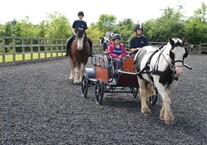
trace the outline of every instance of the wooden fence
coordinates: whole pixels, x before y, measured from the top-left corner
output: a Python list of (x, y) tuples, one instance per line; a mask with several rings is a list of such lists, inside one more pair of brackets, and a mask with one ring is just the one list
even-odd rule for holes
[[(187, 43), (185, 46), (187, 49), (189, 54), (207, 54), (207, 43), (201, 43), (198, 45), (191, 44)], [(159, 45), (160, 46), (166, 43), (167, 42), (150, 42), (150, 45)]]
[(65, 56), (66, 39), (61, 39), (33, 38), (10, 37), (0, 37), (0, 65), (4, 65), (12, 63), (17, 64), (15, 63), (24, 62), (34, 61), (38, 60), (55, 59)]
[[(0, 37), (0, 66), (3, 65), (21, 63), (27, 62), (44, 60), (61, 58), (65, 55), (66, 43), (67, 39), (59, 39), (39, 38), (32, 38), (12, 37)], [(198, 54), (207, 53), (207, 43), (201, 43), (200, 45), (186, 44), (186, 48), (188, 49), (190, 55), (191, 54)], [(101, 49), (98, 43), (94, 43), (94, 51), (98, 53)], [(150, 42), (150, 45), (162, 45), (166, 43), (167, 42)], [(125, 43), (126, 45), (129, 43)]]

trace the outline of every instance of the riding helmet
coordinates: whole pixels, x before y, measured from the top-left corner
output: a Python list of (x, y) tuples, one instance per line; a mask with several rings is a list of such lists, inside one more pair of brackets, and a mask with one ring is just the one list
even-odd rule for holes
[(78, 16), (84, 16), (84, 14), (81, 10), (79, 13), (78, 11)]
[(137, 24), (135, 27), (134, 31), (138, 30), (142, 30), (143, 32), (143, 26), (141, 24)]
[(121, 40), (121, 38), (119, 34), (114, 34), (112, 37), (113, 42), (116, 38), (117, 39)]

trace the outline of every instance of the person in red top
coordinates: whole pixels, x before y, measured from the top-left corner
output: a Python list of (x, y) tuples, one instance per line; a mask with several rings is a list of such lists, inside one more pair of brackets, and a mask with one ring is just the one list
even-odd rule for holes
[(114, 34), (112, 37), (112, 39), (113, 43), (112, 43), (108, 46), (108, 50), (109, 54), (112, 58), (112, 59), (115, 64), (115, 69), (118, 70), (122, 69), (122, 65), (124, 60), (125, 60), (126, 56), (126, 50), (124, 46), (121, 42), (121, 40), (120, 42), (121, 38), (119, 34)]

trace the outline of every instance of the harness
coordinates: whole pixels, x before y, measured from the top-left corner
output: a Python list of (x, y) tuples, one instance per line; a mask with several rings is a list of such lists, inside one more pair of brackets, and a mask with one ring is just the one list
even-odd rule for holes
[[(162, 46), (155, 50), (149, 57), (147, 63), (146, 63), (144, 68), (136, 74), (138, 75), (142, 73), (143, 74), (144, 73), (148, 73), (146, 74), (151, 73), (156, 73), (154, 72), (158, 71), (158, 63), (163, 50), (165, 49), (163, 49), (162, 48), (165, 46), (163, 44)], [(151, 60), (154, 55), (161, 50), (162, 50), (158, 57), (158, 59), (157, 59), (155, 67), (151, 70), (150, 67)]]
[[(142, 77), (141, 74), (147, 74), (148, 78), (153, 82), (153, 79), (151, 75), (149, 74), (153, 74), (161, 76), (166, 76), (166, 73), (171, 75), (168, 76), (171, 76), (173, 79), (178, 80), (178, 78), (179, 77), (175, 76), (176, 71), (175, 70), (175, 66), (173, 64), (176, 62), (183, 62), (182, 60), (178, 60), (171, 62), (168, 61), (163, 54), (163, 52), (165, 49), (164, 45), (161, 46), (154, 51), (149, 57), (147, 63), (146, 63), (144, 68), (139, 72), (136, 74), (139, 75), (141, 77)], [(164, 71), (159, 71), (158, 69), (158, 65), (160, 61), (160, 57), (163, 56), (164, 60), (168, 62), (168, 66), (166, 67), (170, 67), (169, 68), (168, 72)], [(153, 68), (150, 65), (152, 59), (155, 54), (157, 53), (160, 52)], [(182, 67), (181, 65), (180, 67)]]

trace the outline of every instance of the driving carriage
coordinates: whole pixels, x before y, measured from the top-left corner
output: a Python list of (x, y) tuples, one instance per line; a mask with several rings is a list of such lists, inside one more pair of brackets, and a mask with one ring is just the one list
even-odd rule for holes
[[(82, 93), (85, 98), (87, 98), (88, 92), (90, 87), (95, 86), (94, 95), (95, 93), (95, 99), (96, 103), (101, 105), (103, 101), (104, 94), (109, 93), (127, 93), (132, 95), (132, 97), (136, 98), (137, 96), (139, 87), (138, 82), (137, 75), (135, 71), (134, 64), (134, 58), (128, 57), (127, 57), (123, 63), (122, 70), (120, 70), (116, 71), (115, 68), (114, 64), (111, 57), (110, 57), (108, 53), (103, 53), (105, 54), (96, 55), (92, 58), (91, 59), (91, 63), (92, 63), (94, 67), (92, 68), (85, 68), (85, 72), (82, 81)], [(155, 92), (155, 94), (149, 98), (149, 103), (151, 104), (155, 104), (157, 100), (157, 92)]]

